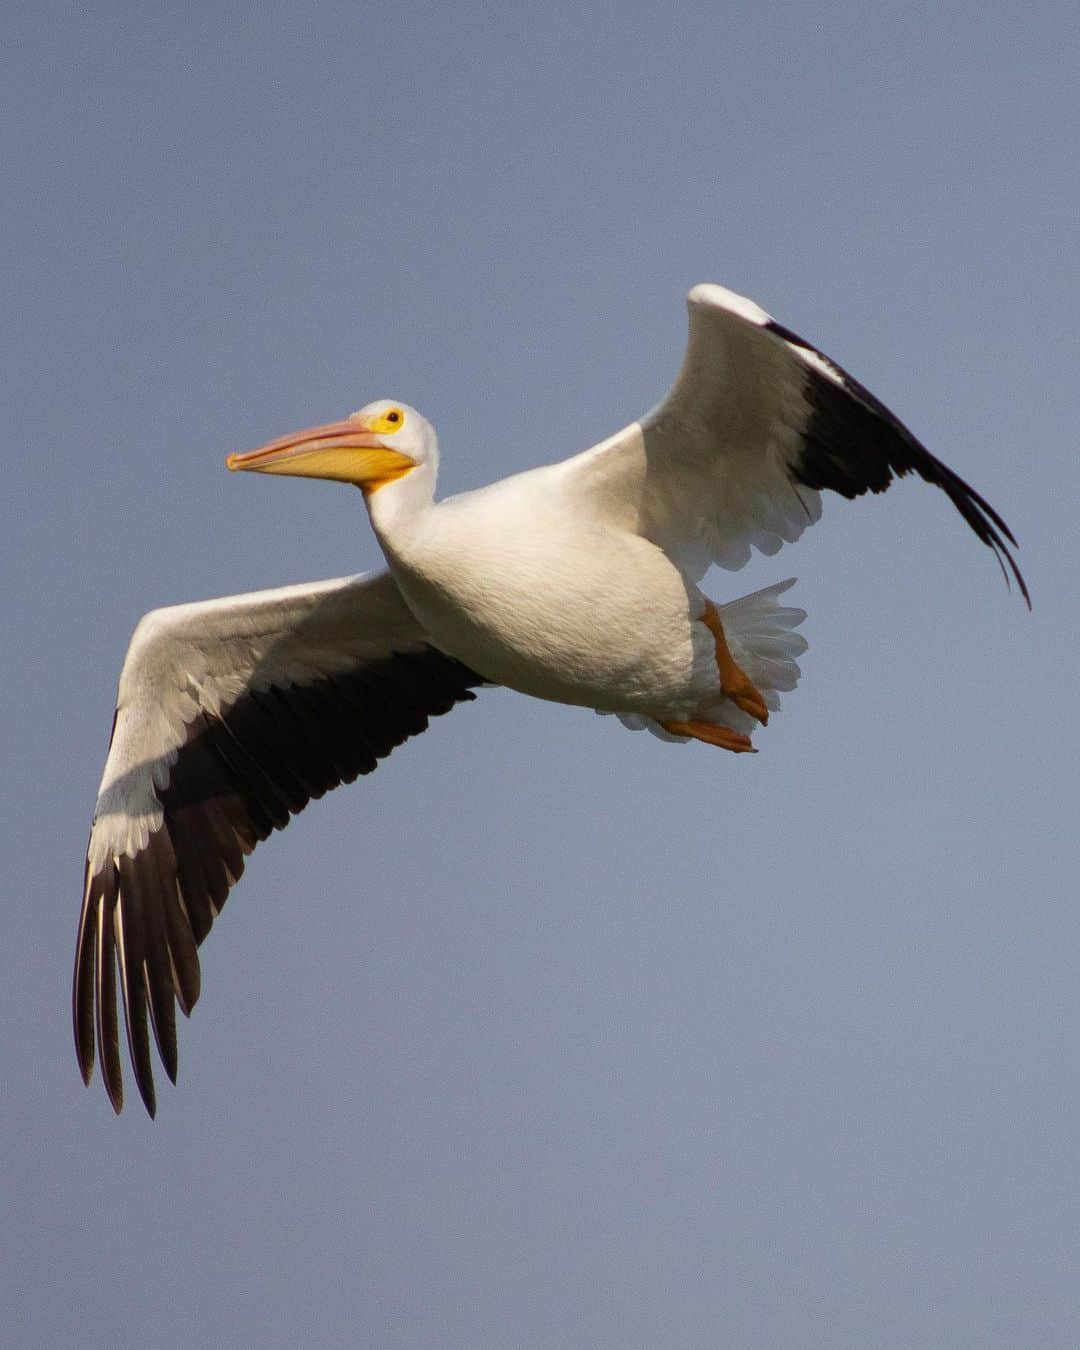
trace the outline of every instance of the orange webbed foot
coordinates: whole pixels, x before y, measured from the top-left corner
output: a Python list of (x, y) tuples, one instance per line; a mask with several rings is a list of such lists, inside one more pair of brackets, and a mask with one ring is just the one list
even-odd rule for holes
[(740, 667), (732, 663), (731, 669), (727, 674), (727, 679), (722, 676), (721, 685), (722, 693), (744, 712), (757, 720), (763, 725), (767, 725), (769, 718), (769, 711), (759, 690)]
[(737, 753), (757, 753), (748, 736), (725, 727), (697, 721), (661, 721), (660, 724), (663, 729), (673, 735), (695, 739), (711, 745)]
[(715, 657), (723, 695), (734, 703), (738, 708), (764, 725), (768, 723), (769, 711), (763, 697), (746, 673), (735, 661), (729, 648), (718, 610), (712, 601), (706, 600), (705, 608), (700, 620), (713, 635), (715, 642)]

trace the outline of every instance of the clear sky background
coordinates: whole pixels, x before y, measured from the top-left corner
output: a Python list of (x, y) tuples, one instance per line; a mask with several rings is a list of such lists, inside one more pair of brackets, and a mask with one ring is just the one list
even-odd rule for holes
[[(1080, 386), (1080, 13), (1075, 4), (420, 4), (61, 4), (45, 1), (9, 12), (3, 49), (3, 377), (4, 891), (2, 1097), (4, 1340), (25, 1350), (223, 1347), (534, 1350), (1074, 1349), (1080, 1342), (1080, 937), (1076, 696)], [(227, 475), (224, 455), (389, 394), (417, 404), (441, 430), (444, 493), (580, 449), (634, 418), (664, 393), (681, 360), (687, 286), (707, 278), (748, 294), (849, 367), (999, 508), (1015, 531), (1036, 607), (1030, 615), (941, 494), (916, 484), (852, 505), (830, 498), (823, 524), (777, 558), (709, 579), (719, 599), (795, 573), (810, 645), (801, 685), (746, 759), (629, 734), (609, 720), (496, 692), (438, 722), (368, 779), (315, 805), (256, 853), (204, 951), (203, 999), (182, 1032), (180, 1087), (161, 1082), (157, 1123), (80, 1085), (67, 1008), (82, 859), (125, 644), (140, 613), (159, 604), (364, 570), (380, 560), (357, 494), (330, 485)]]

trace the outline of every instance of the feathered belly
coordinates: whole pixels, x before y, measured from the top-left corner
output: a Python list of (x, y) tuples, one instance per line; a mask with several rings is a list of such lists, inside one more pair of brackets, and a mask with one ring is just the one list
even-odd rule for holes
[(392, 560), (393, 571), (410, 606), (437, 646), (492, 681), (536, 697), (606, 710), (680, 714), (698, 700), (703, 666), (708, 669), (707, 646), (694, 632), (700, 597), (664, 554), (641, 538), (594, 530), (588, 537), (544, 534), (539, 548), (537, 538), (505, 540), (495, 549), (482, 540), (462, 540), (453, 548), (429, 548), (404, 560)]

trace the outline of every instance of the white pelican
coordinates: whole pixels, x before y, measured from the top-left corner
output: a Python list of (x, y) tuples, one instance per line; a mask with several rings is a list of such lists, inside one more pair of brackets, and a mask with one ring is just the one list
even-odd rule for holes
[(300, 432), (227, 460), (229, 469), (333, 479), (361, 487), (387, 571), (156, 610), (139, 621), (121, 672), (114, 727), (90, 835), (74, 975), (74, 1028), (79, 1067), (89, 1083), (99, 1042), (105, 1086), (116, 1111), (123, 1105), (115, 988), (117, 962), (135, 1080), (150, 1116), (156, 1111), (147, 1014), (170, 1080), (178, 1070), (174, 1000), (188, 1014), (199, 995), (198, 951), (251, 849), (314, 797), (375, 768), (378, 760), (484, 683), (619, 715), (626, 724), (739, 752), (752, 749), (748, 734), (797, 682), (803, 612), (777, 603), (789, 581), (721, 606), (697, 588), (709, 563), (739, 569), (754, 548), (771, 555), (819, 518), (821, 488), (852, 498), (912, 471), (945, 491), (968, 524), (1029, 595), (1007, 544), (1016, 542), (1000, 516), (842, 369), (744, 297), (707, 283), (689, 291), (689, 344), (676, 384), (658, 408), (586, 452), (435, 504), (436, 438), (432, 425), (404, 402), (377, 400), (342, 421)]

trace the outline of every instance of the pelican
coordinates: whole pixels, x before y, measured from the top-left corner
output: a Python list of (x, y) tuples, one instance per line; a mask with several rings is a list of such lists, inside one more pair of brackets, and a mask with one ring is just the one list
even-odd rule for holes
[(148, 1023), (170, 1080), (177, 1074), (176, 1003), (188, 1015), (201, 991), (198, 950), (255, 845), (324, 791), (369, 772), (393, 749), (486, 684), (615, 715), (632, 728), (743, 753), (798, 678), (803, 611), (780, 603), (790, 580), (722, 605), (705, 596), (698, 584), (710, 564), (738, 570), (756, 549), (770, 556), (820, 518), (822, 489), (853, 499), (910, 472), (941, 488), (1031, 606), (1004, 521), (980, 495), (925, 449), (887, 408), (835, 363), (750, 301), (716, 284), (690, 290), (688, 350), (673, 388), (654, 410), (581, 454), (436, 503), (437, 441), (432, 424), (403, 401), (374, 401), (345, 419), (296, 433), (227, 460), (228, 469), (336, 480), (359, 487), (388, 567), (380, 572), (159, 609), (138, 622), (120, 675), (115, 721), (89, 839), (73, 983), (74, 1035), (82, 1077), (89, 1084), (99, 1046), (105, 1088), (117, 1113), (124, 1103), (117, 1012), (117, 967), (134, 1078), (148, 1113), (156, 1113)]

